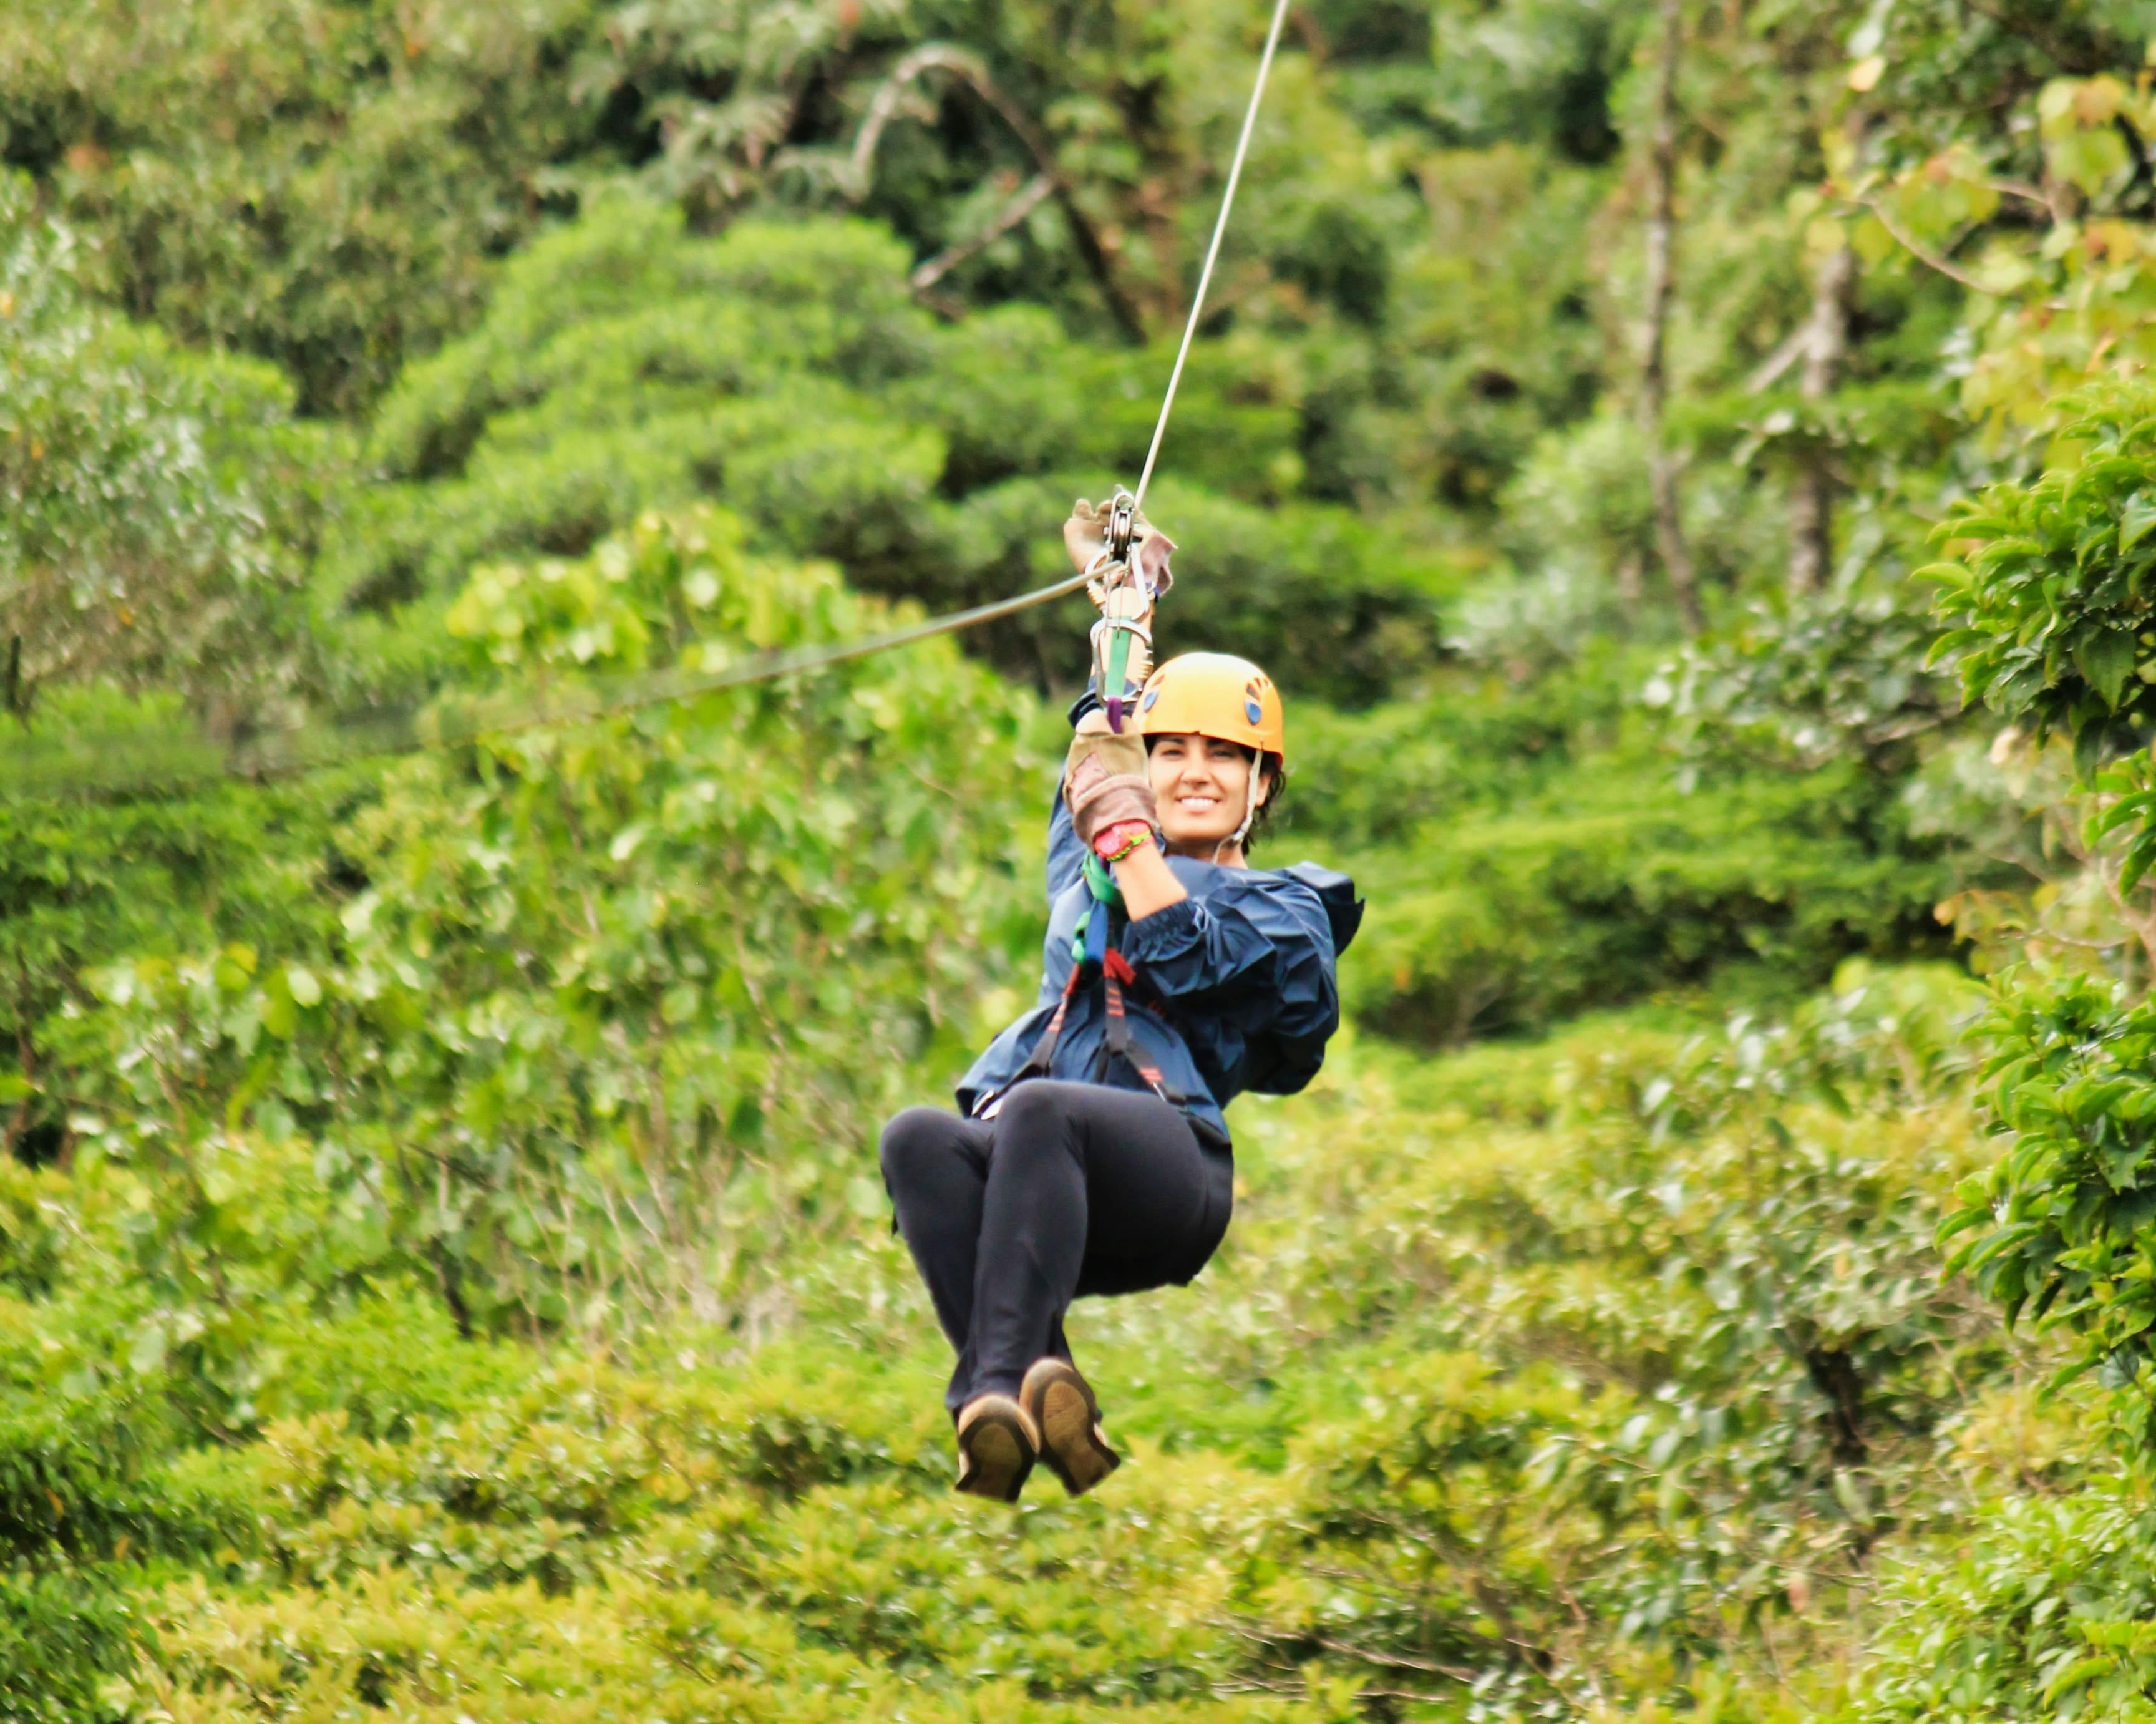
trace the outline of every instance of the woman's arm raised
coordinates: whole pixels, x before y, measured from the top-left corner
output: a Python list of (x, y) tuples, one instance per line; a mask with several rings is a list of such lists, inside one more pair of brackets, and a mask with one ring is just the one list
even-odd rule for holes
[[(1080, 836), (1088, 841), (1143, 826), (1152, 831), (1158, 827), (1151, 788), (1146, 779), (1144, 744), (1133, 732), (1115, 736), (1103, 712), (1096, 708), (1086, 713), (1077, 725), (1065, 782), (1067, 797), (1088, 813), (1077, 825)], [(1182, 900), (1188, 895), (1157, 844), (1149, 837), (1110, 865), (1128, 915), (1135, 921)], [(1111, 853), (1122, 845), (1111, 842)]]
[(1112, 866), (1111, 872), (1123, 898), (1127, 914), (1134, 923), (1188, 898), (1188, 891), (1169, 867), (1167, 858), (1157, 845), (1149, 841)]

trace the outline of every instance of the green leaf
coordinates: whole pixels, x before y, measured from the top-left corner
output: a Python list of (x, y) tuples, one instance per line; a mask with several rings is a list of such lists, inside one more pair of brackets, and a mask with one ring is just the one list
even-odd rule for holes
[(162, 1320), (153, 1318), (138, 1330), (128, 1352), (128, 1361), (131, 1370), (138, 1376), (149, 1376), (160, 1369), (166, 1360), (168, 1340), (167, 1328)]
[(2130, 893), (2156, 864), (2156, 826), (2144, 826), (2130, 841), (2122, 864), (2118, 889), (2121, 895)]
[(2122, 553), (2130, 550), (2156, 527), (2156, 491), (2144, 490), (2135, 493), (2128, 502), (2120, 516), (2118, 538), (2118, 549)]
[(2134, 667), (2136, 645), (2133, 634), (2118, 630), (2106, 629), (2084, 636), (2076, 650), (2076, 661), (2085, 679), (2098, 692), (2109, 708), (2117, 710), (2120, 693)]
[(295, 1033), (298, 1025), (297, 1014), (287, 990), (271, 988), (262, 992), (260, 1017), (263, 1027), (281, 1040), (288, 1040)]

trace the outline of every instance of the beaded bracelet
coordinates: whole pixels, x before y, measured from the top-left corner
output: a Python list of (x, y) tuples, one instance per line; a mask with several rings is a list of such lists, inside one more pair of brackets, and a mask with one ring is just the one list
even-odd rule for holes
[(1132, 822), (1134, 830), (1127, 839), (1111, 852), (1096, 852), (1103, 862), (1111, 865), (1128, 857), (1152, 839), (1152, 832), (1150, 826), (1139, 822)]

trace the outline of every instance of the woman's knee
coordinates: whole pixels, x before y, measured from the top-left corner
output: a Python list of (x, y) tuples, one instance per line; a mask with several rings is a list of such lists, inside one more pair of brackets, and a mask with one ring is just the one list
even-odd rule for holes
[(1040, 1078), (1018, 1085), (1005, 1096), (995, 1121), (998, 1153), (1029, 1154), (1067, 1151), (1076, 1092), (1085, 1087)]
[(922, 1105), (906, 1109), (887, 1123), (880, 1136), (880, 1160), (887, 1189), (895, 1193), (902, 1187), (913, 1186), (953, 1158), (963, 1127), (957, 1117), (942, 1109)]

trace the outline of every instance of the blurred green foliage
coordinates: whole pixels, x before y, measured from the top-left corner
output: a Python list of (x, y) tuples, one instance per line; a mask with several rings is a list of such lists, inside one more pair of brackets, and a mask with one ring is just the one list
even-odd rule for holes
[(46, 686), (103, 680), (125, 687), (176, 687), (232, 714), (285, 692), (304, 675), (311, 652), (300, 593), (310, 512), (305, 477), (330, 457), (326, 439), (290, 423), (287, 385), (274, 368), (188, 353), (161, 333), (111, 316), (85, 292), (77, 237), (38, 215), (28, 183), (11, 174), (0, 180), (0, 713), (25, 723)]
[(2071, 1497), (2009, 1497), (1987, 1505), (1983, 1538), (1974, 1547), (1927, 1552), (1931, 1561), (1897, 1566), (1888, 1578), (1884, 1604), (1888, 1624), (1878, 1644), (1871, 1691), (1858, 1716), (1866, 1721), (2015, 1716), (2034, 1704), (2052, 1716), (2127, 1720), (2147, 1716), (2156, 1675), (2150, 1665), (2148, 1554), (2155, 1533), (2145, 1502), (2105, 1480)]
[(653, 1328), (607, 1361), (573, 1347), (460, 1337), (425, 1272), (382, 1266), (331, 1295), (260, 1277), (220, 1238), (230, 1305), (254, 1327), (252, 1407), (205, 1406), (198, 1362), (142, 1277), (85, 1278), (84, 1269), (139, 1237), (142, 1163), (111, 1153), (40, 1179), (56, 1221), (57, 1291), (0, 1294), (8, 1394), (43, 1397), (76, 1449), (12, 1430), (6, 1452), (41, 1463), (2, 1504), (69, 1541), (24, 1583), (23, 1643), (76, 1685), (74, 1716), (238, 1716), (267, 1701), (305, 1718), (357, 1705), (557, 1718), (635, 1701), (758, 1716), (971, 1716), (984, 1692), (1014, 1712), (1068, 1717), (1352, 1717), (1388, 1690), (1454, 1716), (1487, 1705), (1527, 1715), (1743, 1684), (1768, 1705), (1774, 1666), (1836, 1644), (1863, 1552), (1938, 1525), (1954, 1500), (1932, 1457), (1971, 1378), (1999, 1372), (1998, 1330), (1935, 1268), (1928, 1205), (1973, 1164), (1954, 1037), (1973, 991), (1950, 973), (1851, 970), (1794, 1019), (1693, 1034), (1637, 1016), (1583, 1026), (1543, 1050), (1491, 1047), (1432, 1063), (1350, 1049), (1310, 1102), (1246, 1116), (1238, 1229), (1198, 1289), (1086, 1311), (1076, 1338), (1135, 1462), (1114, 1489), (1077, 1504), (1035, 1492), (1012, 1522), (949, 1494), (935, 1345), (910, 1265), (876, 1204), (839, 1207), (791, 1238), (792, 1338), (771, 1341), (689, 1320)]
[[(352, 605), (379, 611), (449, 589), (475, 558), (509, 554), (576, 555), (643, 510), (711, 496), (726, 500), (768, 548), (833, 557), (859, 584), (953, 609), (1001, 597), (1063, 573), (1060, 551), (1040, 527), (1142, 464), (1172, 352), (1080, 346), (1040, 312), (1014, 307), (942, 329), (904, 291), (904, 252), (867, 224), (736, 225), (716, 240), (692, 237), (670, 208), (622, 194), (518, 258), (480, 328), (406, 375), (376, 418), (370, 455), (398, 483), (377, 489), (326, 575)], [(1178, 633), (1255, 655), (1312, 692), (1363, 700), (1428, 666), (1440, 650), (1435, 609), (1447, 567), (1335, 505), (1296, 501), (1307, 427), (1294, 369), (1242, 342), (1201, 348), (1179, 392), (1176, 471), (1155, 491), (1151, 514), (1191, 544), (1203, 569), (1173, 610)], [(992, 648), (1014, 670), (1061, 680), (1069, 607), (1004, 625)]]
[(1999, 880), (2007, 872), (1919, 827), (1905, 789), (1911, 770), (1949, 726), (1938, 682), (1921, 668), (1928, 630), (1902, 610), (1844, 595), (1770, 611), (1670, 657), (1593, 641), (1575, 661), (1491, 667), (1519, 674), (1531, 695), (1502, 675), (1450, 673), (1434, 697), (1319, 718), (1296, 741), (1307, 752), (1284, 811), (1286, 843), (1356, 845), (1372, 908), (1348, 986), (1358, 1016), (1373, 1027), (1424, 1044), (1542, 1029), (1573, 1014), (1648, 996), (1723, 993), (1782, 1000), (1821, 986), (1851, 954), (1894, 958), (1948, 949), (1935, 907), (1958, 886)]
[(38, 3), (10, 8), (0, 28), (0, 157), (49, 184), (67, 215), (97, 235), (102, 277), (121, 305), (188, 339), (239, 347), (276, 362), (297, 382), (300, 405), (311, 414), (353, 409), (378, 394), (408, 352), (429, 347), (483, 302), (488, 260), (529, 232), (547, 196), (543, 170), (602, 130), (593, 113), (565, 99), (569, 65), (596, 23), (595, 8), (575, 0), (495, 7), (320, 4), (264, 0), (209, 8)]
[(2051, 466), (2035, 483), (2002, 482), (1958, 507), (1938, 533), (1964, 554), (1961, 562), (1935, 566), (1943, 583), (1938, 607), (1950, 625), (1936, 651), (1954, 656), (1965, 693), (2027, 728), (2039, 741), (2056, 733), (2069, 738), (2083, 767), (2141, 742), (2156, 702), (2141, 672), (2150, 661), (2143, 641), (2156, 546), (2144, 543), (2156, 523), (2156, 491), (2148, 486), (2149, 451), (2156, 444), (2156, 418), (2145, 392), (2121, 388), (2082, 406), (2061, 427), (2058, 442), (2071, 457)]
[(2013, 1134), (2011, 1153), (1960, 1193), (1965, 1205), (1948, 1222), (1946, 1233), (1979, 1230), (1956, 1258), (2006, 1310), (2010, 1324), (2025, 1310), (2040, 1325), (2064, 1327), (2076, 1336), (2078, 1368), (2106, 1367), (2126, 1383), (2138, 1383), (2150, 1364), (2146, 1332), (2155, 1322), (2144, 1234), (2149, 1210), (2144, 1119), (2156, 1104), (2148, 1061), (2156, 1039), (2145, 1004), (2124, 1002), (2093, 981), (2078, 977), (2053, 990), (2005, 1001), (1987, 1032), (1997, 1051), (1987, 1071), (1989, 1101), (2001, 1131)]
[[(334, 839), (346, 885), (336, 923), (312, 952), (275, 958), (239, 944), (192, 963), (146, 958), (93, 972), (114, 1075), (96, 1142), (105, 1153), (183, 1174), (189, 1202), (166, 1243), (182, 1295), (215, 1330), (225, 1254), (283, 1256), (309, 1285), (337, 1287), (398, 1263), (431, 1274), (461, 1329), (608, 1327), (634, 1312), (737, 1320), (775, 1269), (753, 1242), (844, 1207), (850, 1176), (841, 1157), (768, 1166), (767, 1145), (868, 1140), (911, 1068), (947, 1066), (979, 1028), (973, 1001), (1025, 937), (1016, 908), (1034, 805), (1009, 774), (1028, 706), (942, 643), (813, 677), (716, 693), (578, 728), (490, 742), (401, 768)], [(481, 566), (447, 615), (480, 675), (572, 680), (663, 665), (713, 669), (739, 653), (846, 638), (874, 627), (877, 607), (845, 594), (829, 568), (750, 559), (731, 516), (648, 517), (581, 561)], [(275, 1139), (306, 1134), (321, 1208), (290, 1241), (270, 1238), (255, 1181), (281, 1160), (278, 1145), (254, 1143), (216, 1099), (237, 1094)]]
[(2047, 949), (2035, 941), (2020, 968), (2006, 973), (1989, 1025), (1985, 1100), (2007, 1151), (1983, 1179), (1969, 1182), (1945, 1232), (1968, 1234), (1955, 1257), (2006, 1310), (2071, 1335), (2074, 1368), (2104, 1370), (2136, 1448), (2145, 1451), (2151, 1402), (2144, 1335), (2156, 1313), (2144, 1310), (2146, 1196), (2141, 1120), (2156, 1104), (2148, 1065), (2148, 871), (2156, 852), (2145, 679), (2155, 661), (2145, 632), (2148, 554), (2143, 547), (2148, 413), (2142, 395), (2124, 386), (2064, 407), (2052, 464), (2034, 481), (2001, 482), (1951, 514), (1938, 533), (1964, 559), (1938, 566), (1941, 614), (1950, 625), (1937, 651), (1956, 660), (1964, 686), (2041, 742), (2053, 736), (2074, 764), (2065, 809), (2109, 913), (2101, 938)]
[[(1181, 548), (1158, 645), (1247, 652), (1288, 691), (1292, 778), (1281, 847), (1352, 869), (1373, 900), (1332, 1067), (1305, 1099), (1238, 1104), (1238, 1225), (1196, 1289), (1080, 1310), (1073, 1329), (1133, 1464), (1096, 1497), (990, 1518), (949, 1493), (937, 1340), (873, 1171), (877, 1120), (927, 1098), (1031, 996), (1042, 811), (1087, 612), (1079, 602), (828, 672), (284, 780), (67, 781), (65, 761), (137, 754), (200, 767), (294, 721), (408, 721), (836, 641), (1060, 576), (1055, 522), (1138, 469), (1255, 63), (1257, 9), (939, 0), (240, 0), (224, 7), (33, 0), (0, 22), (0, 1714), (69, 1721), (651, 1717), (1450, 1721), (2143, 1716), (2150, 1708), (2143, 1023), (2156, 948), (2143, 580), (2147, 401), (2124, 373), (2156, 353), (2156, 123), (2143, 0), (1675, 7), (1665, 413), (1642, 413), (1666, 10), (1639, 0), (1322, 0), (1296, 9), (1148, 508)], [(1703, 629), (1673, 605), (1656, 454), (1702, 594)], [(1927, 556), (1953, 632), (1928, 667)]]

